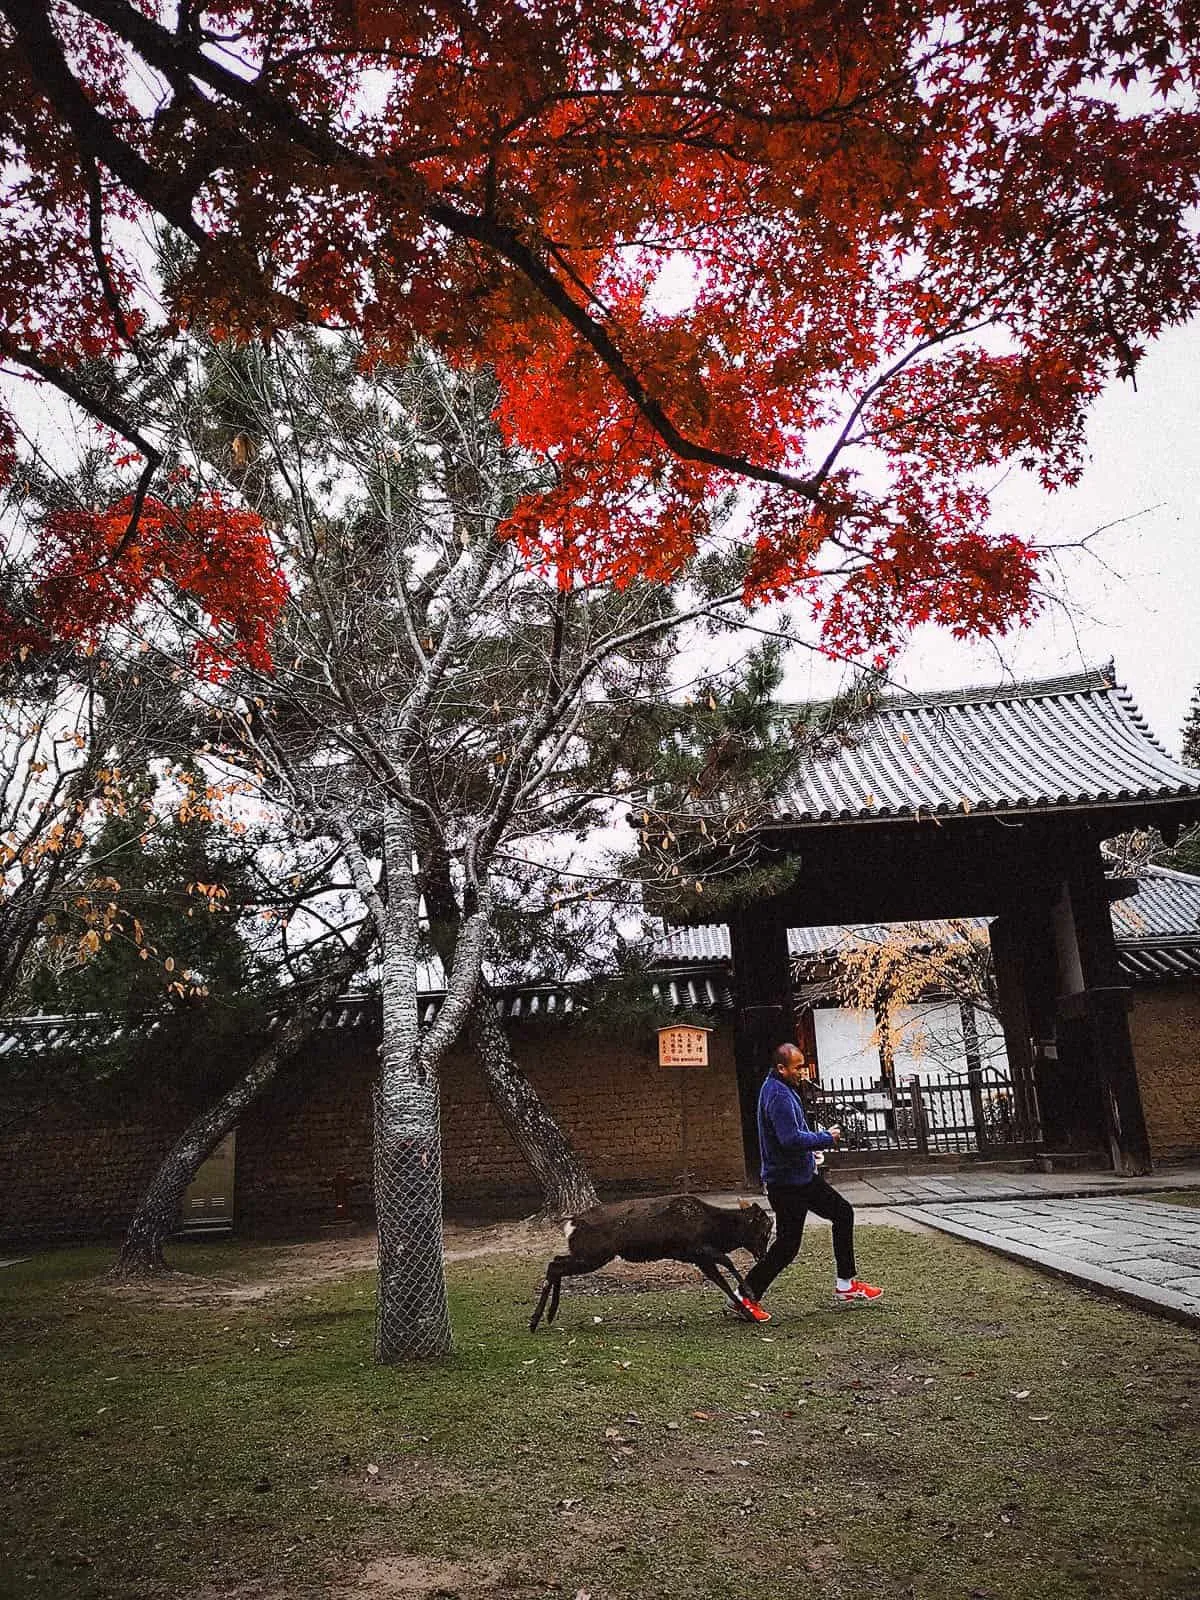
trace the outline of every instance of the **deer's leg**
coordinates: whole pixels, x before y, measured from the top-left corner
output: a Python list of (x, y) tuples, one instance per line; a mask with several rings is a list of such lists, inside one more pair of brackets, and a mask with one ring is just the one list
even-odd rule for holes
[(541, 1289), (539, 1298), (529, 1324), (530, 1332), (536, 1331), (541, 1319), (547, 1300), (551, 1293), (552, 1286), (557, 1290), (557, 1280), (552, 1281), (548, 1267)]
[(548, 1298), (550, 1302), (546, 1319), (548, 1324), (554, 1321), (558, 1308), (562, 1278), (566, 1276), (583, 1275), (595, 1270), (612, 1257), (606, 1257), (602, 1260), (584, 1259), (567, 1254), (553, 1257), (548, 1264), (539, 1300), (530, 1322), (530, 1331), (536, 1331)]
[(739, 1293), (746, 1294), (745, 1282), (738, 1268), (729, 1256), (725, 1254), (713, 1255), (714, 1264), (724, 1268), (732, 1275)]
[(689, 1259), (708, 1279), (719, 1287), (733, 1305), (741, 1309), (739, 1298), (718, 1268), (717, 1261), (722, 1260), (731, 1267), (737, 1277), (736, 1269), (733, 1269), (727, 1258), (715, 1257), (709, 1253), (700, 1252)]

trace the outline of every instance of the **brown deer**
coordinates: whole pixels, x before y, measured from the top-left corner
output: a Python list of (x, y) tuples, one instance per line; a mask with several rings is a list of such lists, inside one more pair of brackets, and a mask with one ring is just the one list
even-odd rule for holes
[(529, 1330), (536, 1331), (549, 1298), (548, 1324), (556, 1318), (562, 1278), (591, 1273), (617, 1257), (633, 1262), (676, 1260), (694, 1265), (741, 1310), (739, 1299), (719, 1269), (724, 1268), (732, 1275), (739, 1293), (744, 1293), (744, 1282), (728, 1252), (744, 1248), (758, 1260), (765, 1254), (772, 1230), (772, 1217), (763, 1207), (742, 1201), (738, 1208), (719, 1207), (690, 1194), (614, 1202), (593, 1207), (570, 1219), (566, 1226), (567, 1252), (550, 1260)]

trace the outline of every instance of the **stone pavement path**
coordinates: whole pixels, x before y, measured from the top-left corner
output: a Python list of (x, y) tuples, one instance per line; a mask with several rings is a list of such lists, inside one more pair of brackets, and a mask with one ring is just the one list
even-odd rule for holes
[(1200, 1188), (1200, 1169), (1193, 1167), (1160, 1170), (1142, 1177), (1125, 1178), (1109, 1172), (999, 1172), (968, 1168), (942, 1174), (934, 1172), (906, 1173), (882, 1168), (865, 1175), (838, 1177), (836, 1156), (826, 1167), (826, 1176), (856, 1207), (914, 1205), (942, 1202), (992, 1201), (1069, 1196), (1150, 1194), (1157, 1190)]
[(1200, 1207), (1172, 1205), (1136, 1196), (1057, 1198), (1033, 1194), (1013, 1201), (996, 1201), (981, 1197), (949, 1203), (926, 1203), (896, 1207), (900, 1215), (1036, 1267), (1061, 1275), (1101, 1292), (1117, 1295), (1157, 1314), (1200, 1325)]
[[(1200, 1189), (1200, 1167), (1176, 1167), (1129, 1179), (1109, 1172), (993, 1172), (968, 1167), (943, 1174), (931, 1170), (915, 1173), (880, 1167), (869, 1175), (839, 1175), (836, 1156), (824, 1169), (826, 1178), (857, 1208), (911, 1206), (958, 1202), (981, 1202), (1068, 1197), (1151, 1194), (1156, 1191)], [(705, 1199), (727, 1205), (755, 1195), (759, 1185), (751, 1183), (739, 1190), (705, 1194)]]

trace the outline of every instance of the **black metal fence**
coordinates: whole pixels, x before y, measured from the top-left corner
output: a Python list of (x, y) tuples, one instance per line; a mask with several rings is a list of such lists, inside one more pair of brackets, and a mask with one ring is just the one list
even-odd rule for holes
[(1011, 1153), (1040, 1143), (1041, 1129), (1033, 1081), (1020, 1079), (1006, 1068), (988, 1066), (927, 1081), (916, 1075), (894, 1079), (840, 1078), (836, 1084), (809, 1087), (813, 1113), (823, 1126), (841, 1125), (843, 1149), (867, 1152), (905, 1152), (918, 1155)]

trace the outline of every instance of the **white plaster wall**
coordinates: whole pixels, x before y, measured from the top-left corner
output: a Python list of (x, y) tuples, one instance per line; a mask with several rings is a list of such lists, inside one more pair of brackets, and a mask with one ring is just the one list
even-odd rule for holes
[[(949, 1003), (901, 1009), (899, 1016), (902, 1037), (894, 1053), (896, 1079), (917, 1075), (924, 1082), (936, 1082), (965, 1073), (967, 1068), (958, 1004)], [(821, 1008), (814, 1013), (820, 1081), (827, 1088), (843, 1087), (847, 1081), (874, 1080), (880, 1076), (878, 1049), (871, 1041), (875, 1026), (872, 1012), (842, 1008)], [(982, 1064), (1003, 1069), (1007, 1066), (1003, 1037), (998, 1021), (976, 1009), (976, 1022)]]
[(868, 1011), (843, 1008), (819, 1008), (814, 1015), (820, 1082), (826, 1088), (842, 1087), (846, 1079), (878, 1078), (880, 1071), (878, 1051), (870, 1042), (874, 1027), (874, 1016)]

